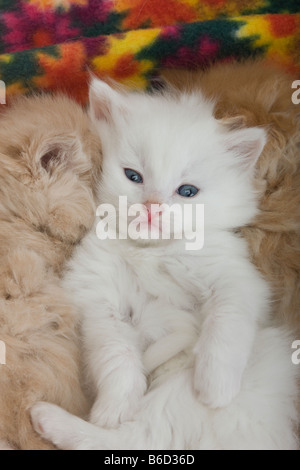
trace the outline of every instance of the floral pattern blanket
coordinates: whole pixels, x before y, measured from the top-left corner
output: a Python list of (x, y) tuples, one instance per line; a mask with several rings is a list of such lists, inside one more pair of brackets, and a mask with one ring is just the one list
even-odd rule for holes
[(300, 78), (300, 0), (0, 0), (0, 80), (5, 84), (7, 98), (33, 90), (64, 91), (82, 103), (87, 101), (87, 86), (89, 70), (100, 76), (109, 76), (122, 83), (141, 88), (147, 88), (161, 67), (203, 68), (212, 62), (264, 56)]

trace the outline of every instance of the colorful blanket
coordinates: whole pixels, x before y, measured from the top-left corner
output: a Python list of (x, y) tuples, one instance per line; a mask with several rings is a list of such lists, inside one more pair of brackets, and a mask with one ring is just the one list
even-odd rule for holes
[(108, 75), (125, 84), (146, 88), (157, 74), (160, 67), (175, 67), (202, 68), (214, 61), (227, 61), (255, 56), (264, 56), (279, 64), (285, 69), (300, 75), (300, 0), (0, 0), (0, 78), (5, 84), (8, 99), (14, 95), (42, 89), (48, 91), (62, 90), (84, 104), (87, 98), (88, 68), (100, 76)]

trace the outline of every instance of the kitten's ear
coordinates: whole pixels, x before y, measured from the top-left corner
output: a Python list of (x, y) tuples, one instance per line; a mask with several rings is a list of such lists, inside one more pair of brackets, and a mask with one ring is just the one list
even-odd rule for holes
[(112, 87), (111, 85), (93, 76), (90, 83), (89, 94), (90, 110), (91, 116), (94, 121), (104, 121), (108, 123), (113, 123), (114, 119), (121, 115), (124, 115), (126, 111), (125, 102), (125, 94), (117, 84)]
[(58, 167), (67, 169), (71, 169), (76, 173), (80, 173), (83, 167), (87, 166), (87, 159), (82, 147), (80, 140), (74, 135), (64, 136), (66, 135), (43, 142), (43, 147), (39, 149), (38, 156), (41, 167), (51, 175)]
[(225, 143), (227, 150), (235, 154), (241, 167), (249, 170), (254, 169), (255, 165), (261, 154), (267, 142), (267, 135), (265, 130), (261, 128), (255, 127), (250, 128), (245, 128), (229, 132), (225, 138)]

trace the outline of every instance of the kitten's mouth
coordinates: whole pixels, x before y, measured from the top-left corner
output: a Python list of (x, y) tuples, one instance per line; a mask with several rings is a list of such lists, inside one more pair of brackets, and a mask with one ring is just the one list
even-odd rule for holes
[(161, 215), (158, 215), (154, 217), (150, 214), (152, 213), (146, 212), (148, 213), (142, 214), (138, 217), (134, 219), (133, 223), (137, 226), (139, 225), (143, 230), (156, 231), (162, 232), (162, 220)]
[[(165, 204), (154, 202), (146, 202), (145, 204), (135, 203), (128, 205), (128, 201), (123, 201), (126, 203), (121, 207), (120, 205), (118, 216), (117, 231), (122, 239), (128, 238), (134, 240), (170, 240), (176, 238), (181, 238), (183, 227), (183, 221), (181, 213), (176, 213), (176, 211)], [(182, 208), (178, 207), (177, 211)]]

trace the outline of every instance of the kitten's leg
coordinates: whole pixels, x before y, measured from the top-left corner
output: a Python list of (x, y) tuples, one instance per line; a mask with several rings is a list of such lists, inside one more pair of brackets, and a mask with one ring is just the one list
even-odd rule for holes
[(252, 350), (258, 319), (263, 320), (268, 311), (269, 291), (268, 286), (248, 260), (241, 260), (232, 267), (228, 261), (228, 269), (223, 278), (215, 284), (215, 293), (207, 302), (204, 307), (206, 318), (203, 324), (200, 338), (195, 348), (196, 361), (195, 366), (194, 385), (202, 402), (210, 407), (215, 408), (227, 406), (240, 391), (242, 377)]
[(133, 420), (123, 423), (115, 429), (105, 429), (86, 422), (68, 413), (55, 405), (42, 402), (36, 404), (31, 410), (32, 421), (35, 429), (44, 439), (49, 440), (62, 450), (106, 450), (179, 449), (184, 450), (188, 442), (188, 448), (197, 448), (198, 442), (202, 433), (201, 408), (206, 415), (207, 411), (196, 399), (192, 387), (192, 369), (190, 368), (176, 374), (161, 382), (161, 378), (157, 383), (142, 399), (142, 407)]
[[(147, 384), (140, 352), (138, 334), (131, 325), (121, 320), (115, 315), (109, 313), (105, 318), (102, 311), (100, 325), (99, 318), (95, 322), (92, 317), (87, 317), (84, 323), (87, 357), (89, 373), (97, 391), (97, 396), (90, 415), (90, 421), (94, 424), (106, 427), (115, 427), (122, 422), (132, 418), (140, 406), (140, 401), (146, 390)], [(99, 326), (95, 327), (98, 321)]]
[[(51, 441), (58, 449), (65, 450), (87, 450), (102, 449), (99, 437), (101, 429), (67, 412), (61, 408), (55, 405), (43, 402), (40, 402), (32, 407), (31, 412), (32, 423), (35, 430), (38, 433), (46, 440)], [(108, 429), (106, 433), (110, 431)]]
[[(40, 402), (32, 407), (31, 412), (32, 423), (35, 430), (44, 439), (54, 444), (58, 449), (65, 450), (122, 450), (143, 449), (147, 448), (147, 441), (144, 436), (146, 433), (140, 432), (140, 427), (143, 432), (143, 424), (135, 421), (128, 422), (121, 425), (115, 429), (105, 429), (85, 421), (67, 412), (58, 406), (44, 402)], [(143, 433), (142, 445), (137, 444), (141, 439)]]
[(239, 398), (227, 408), (213, 411), (202, 405), (196, 398), (192, 385), (193, 372), (192, 368), (181, 370), (172, 376), (161, 376), (143, 398), (141, 410), (133, 421), (124, 423), (116, 429), (102, 429), (74, 417), (56, 406), (45, 403), (39, 403), (32, 408), (32, 421), (37, 432), (42, 432), (43, 438), (52, 440), (60, 449), (113, 450), (183, 450), (200, 449), (211, 450), (215, 449), (242, 450), (248, 449), (291, 450), (299, 447), (295, 434), (297, 422), (295, 406), (297, 395), (297, 372), (290, 361), (290, 338), (286, 331), (275, 328), (269, 328), (259, 332), (255, 343), (254, 354), (245, 375), (245, 384)]

